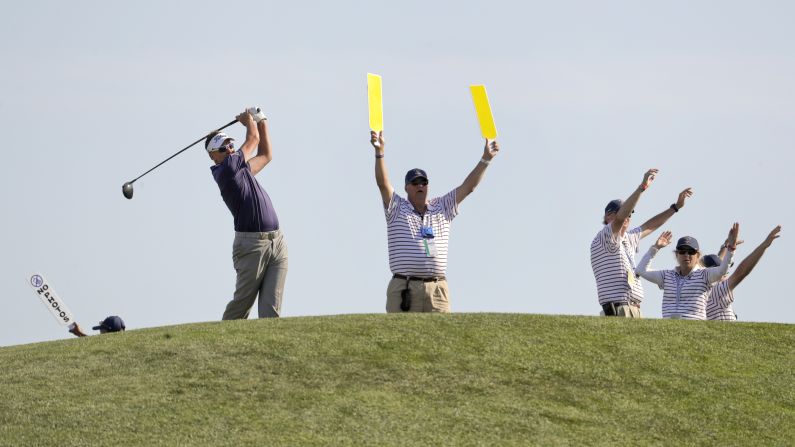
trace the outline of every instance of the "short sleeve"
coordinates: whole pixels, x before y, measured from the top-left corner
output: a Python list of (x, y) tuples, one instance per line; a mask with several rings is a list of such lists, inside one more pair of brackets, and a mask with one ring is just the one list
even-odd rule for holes
[(608, 224), (603, 227), (603, 229), (596, 235), (595, 240), (603, 249), (611, 253), (613, 253), (617, 251), (619, 247), (620, 236), (612, 233), (612, 225)]
[(393, 221), (399, 213), (400, 208), (402, 199), (397, 193), (393, 191), (393, 194), (388, 205), (384, 211), (386, 220), (388, 223)]
[(441, 197), (441, 206), (447, 220), (451, 221), (457, 216), (458, 212), (458, 206), (456, 202), (456, 189), (454, 189), (445, 195)]
[(628, 239), (631, 246), (633, 252), (637, 253), (639, 249), (639, 246), (642, 234), (642, 227), (637, 227), (627, 232)]
[(728, 280), (723, 280), (714, 286), (712, 293), (712, 297), (722, 308), (726, 308), (733, 303), (734, 299), (733, 293), (731, 289), (728, 284)]

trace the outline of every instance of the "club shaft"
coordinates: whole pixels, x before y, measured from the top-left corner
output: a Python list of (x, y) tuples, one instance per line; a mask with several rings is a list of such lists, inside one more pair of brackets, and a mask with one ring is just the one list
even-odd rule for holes
[[(133, 180), (129, 182), (131, 184), (147, 174), (165, 163), (201, 141), (207, 137), (207, 134), (174, 154), (161, 162), (147, 171), (137, 177)], [(226, 128), (238, 122), (236, 119), (227, 124), (215, 130), (217, 132)]]

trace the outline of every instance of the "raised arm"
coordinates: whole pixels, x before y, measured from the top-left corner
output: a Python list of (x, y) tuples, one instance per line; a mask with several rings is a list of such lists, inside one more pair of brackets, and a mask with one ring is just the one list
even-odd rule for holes
[(383, 135), (383, 131), (378, 132), (370, 131), (370, 142), (373, 146), (375, 150), (375, 177), (377, 186), (378, 186), (384, 208), (388, 207), (394, 193), (394, 189), (389, 180), (386, 165), (384, 159), (384, 153), (385, 141)]
[(268, 127), (268, 121), (264, 114), (260, 111), (252, 117), (256, 122), (257, 130), (259, 135), (259, 139), (257, 147), (257, 152), (255, 156), (247, 160), (253, 175), (255, 175), (263, 169), (272, 159), (272, 149)]
[[(720, 248), (718, 254), (719, 259), (723, 259), (727, 252), (727, 248), (730, 244), (731, 231), (730, 229), (729, 235), (722, 246)], [(738, 246), (744, 242), (743, 240), (737, 240), (734, 244), (735, 247)]]
[(239, 122), (246, 128), (246, 138), (243, 144), (240, 148), (240, 150), (243, 154), (246, 162), (254, 156), (254, 152), (257, 148), (259, 143), (259, 133), (257, 129), (256, 124), (252, 116), (246, 110), (236, 117)]
[(728, 280), (728, 285), (732, 290), (750, 273), (761, 258), (767, 248), (771, 246), (772, 242), (779, 237), (781, 226), (779, 225), (772, 230), (764, 241), (745, 258), (738, 266)]
[(731, 228), (726, 244), (727, 248), (727, 252), (721, 260), (721, 264), (717, 267), (706, 268), (708, 282), (712, 284), (720, 280), (726, 273), (732, 261), (734, 252), (736, 248), (739, 232), (739, 223), (734, 223)]
[(664, 211), (656, 215), (641, 225), (642, 232), (640, 237), (642, 238), (657, 230), (661, 226), (677, 212), (685, 206), (686, 199), (692, 196), (692, 188), (687, 188), (678, 195), (677, 201)]
[(611, 224), (612, 231), (614, 235), (619, 233), (627, 218), (632, 214), (641, 194), (647, 189), (654, 180), (659, 169), (649, 169), (644, 175), (642, 182), (623, 203), (617, 213)]
[(469, 194), (473, 192), (482, 179), (487, 167), (491, 161), (496, 155), (499, 150), (499, 144), (495, 141), (491, 141), (490, 143), (488, 139), (486, 141), (482, 158), (466, 178), (462, 184), (456, 189), (456, 205), (460, 204)]
[(665, 231), (660, 236), (655, 244), (651, 246), (645, 255), (644, 255), (636, 269), (636, 274), (649, 281), (661, 287), (664, 285), (664, 277), (663, 272), (649, 269), (651, 260), (658, 252), (662, 248), (670, 244), (672, 236), (671, 231)]

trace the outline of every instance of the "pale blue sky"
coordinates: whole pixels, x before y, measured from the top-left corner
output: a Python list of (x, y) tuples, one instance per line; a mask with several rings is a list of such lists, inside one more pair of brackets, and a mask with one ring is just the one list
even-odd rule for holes
[[(588, 250), (607, 200), (628, 195), (652, 166), (661, 172), (636, 209), (637, 224), (666, 208), (687, 185), (696, 192), (685, 208), (665, 225), (676, 237), (691, 234), (708, 250), (717, 249), (733, 221), (741, 223), (740, 260), (779, 223), (783, 234), (736, 292), (736, 310), (742, 320), (795, 323), (795, 309), (788, 284), (795, 214), (789, 195), (795, 190), (791, 170), (795, 137), (795, 6), (787, 1), (559, 2), (168, 2), (36, 1), (6, 3), (0, 35), (0, 118), (7, 155), (2, 183), (2, 298), (7, 310), (0, 315), (0, 346), (72, 337), (51, 318), (25, 282), (32, 271), (45, 274), (85, 328), (108, 315), (120, 314), (131, 329), (219, 319), (235, 284), (231, 259), (232, 219), (209, 172), (210, 160), (198, 145), (137, 182), (133, 201), (124, 200), (120, 186), (250, 105), (261, 105), (270, 118), (275, 159), (258, 177), (273, 199), (289, 244), (290, 266), (283, 309), (284, 316), (383, 312), (388, 278), (386, 233), (369, 145), (365, 73), (383, 75), (388, 168), (397, 190), (407, 169), (420, 166), (429, 172), (432, 194), (442, 194), (457, 186), (480, 158), (483, 148), (467, 85), (486, 84), (503, 148), (477, 191), (464, 202), (452, 227), (448, 274), (454, 311), (597, 315), (598, 309)], [(660, 317), (661, 292), (646, 282), (645, 316)], [(654, 267), (673, 267), (673, 256), (659, 255)], [(657, 234), (642, 241), (641, 255), (652, 242)], [(242, 126), (229, 133), (242, 138)]]

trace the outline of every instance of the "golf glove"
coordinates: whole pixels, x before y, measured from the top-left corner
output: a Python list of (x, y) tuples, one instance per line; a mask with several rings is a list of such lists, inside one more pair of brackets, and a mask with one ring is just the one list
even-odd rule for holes
[(263, 120), (266, 120), (267, 118), (264, 114), (259, 107), (251, 107), (247, 109), (247, 111), (253, 118), (256, 123), (258, 123)]

